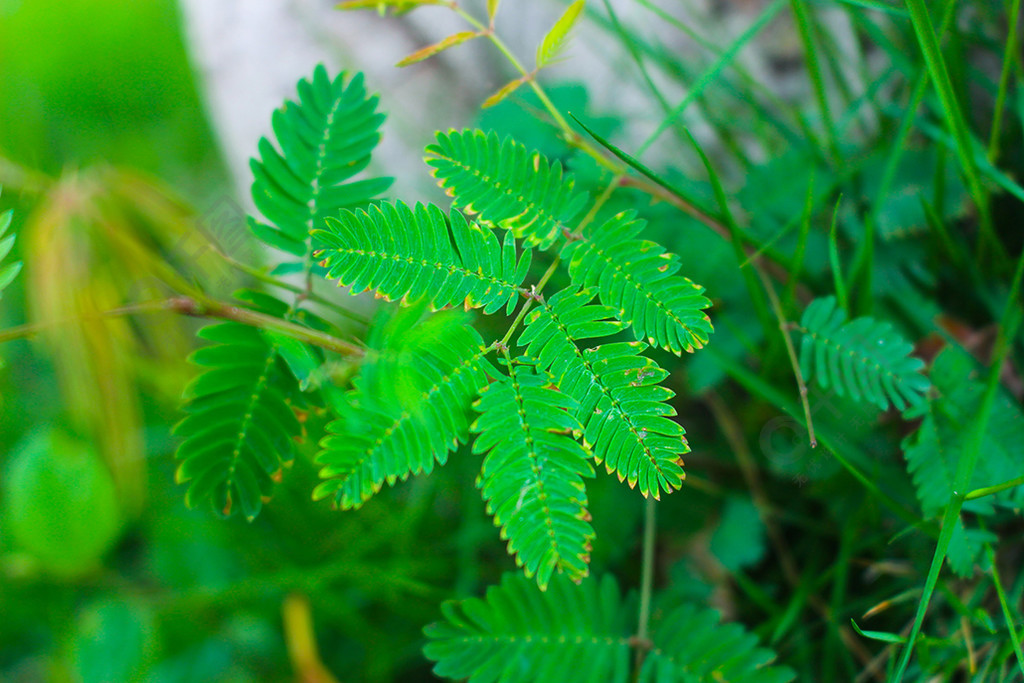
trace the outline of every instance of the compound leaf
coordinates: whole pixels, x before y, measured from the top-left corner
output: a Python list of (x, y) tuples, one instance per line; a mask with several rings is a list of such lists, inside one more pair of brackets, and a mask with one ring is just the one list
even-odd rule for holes
[(711, 303), (703, 295), (703, 288), (684, 277), (676, 275), (680, 266), (676, 255), (665, 252), (661, 246), (651, 241), (635, 239), (645, 226), (645, 221), (636, 219), (635, 211), (625, 211), (598, 226), (592, 223), (585, 228), (580, 239), (569, 241), (562, 250), (561, 257), (568, 262), (570, 276), (575, 284), (583, 288), (596, 287), (602, 303), (617, 309), (617, 317), (630, 324), (637, 340), (645, 339), (651, 344), (679, 354), (701, 348), (706, 344), (713, 327), (704, 311)]
[(313, 233), (324, 246), (318, 255), (329, 279), (337, 279), (340, 285), (350, 286), (352, 295), (372, 288), (389, 300), (414, 300), (425, 296), (435, 309), (463, 302), (469, 307), (482, 307), (487, 314), (504, 307), (510, 313), (518, 299), (518, 291), (531, 262), (528, 249), (517, 262), (514, 239), (508, 233), (502, 246), (490, 228), (469, 222), (456, 210), (448, 221), (437, 206), (417, 204), (413, 209), (400, 202), (372, 205), (369, 210), (343, 211), (337, 219), (327, 219), (327, 229)]
[(280, 359), (275, 345), (256, 328), (234, 322), (223, 322), (203, 327), (198, 335), (214, 343), (194, 351), (189, 360), (204, 369), (186, 389), (185, 417), (174, 428), (175, 435), (184, 439), (178, 448), (176, 457), (180, 462), (176, 475), (178, 483), (190, 482), (185, 499), (190, 508), (210, 501), (215, 510), (225, 516), (231, 515), (238, 505), (247, 519), (252, 520), (271, 496), (274, 483), (281, 480), (283, 468), (290, 466), (295, 456), (295, 440), (301, 436), (302, 429), (290, 404), (290, 394), (298, 392), (297, 382)]
[(584, 0), (577, 0), (569, 6), (543, 38), (536, 55), (536, 64), (538, 69), (550, 64), (565, 48), (570, 32), (575, 25), (584, 6)]
[(721, 624), (717, 612), (687, 604), (652, 620), (651, 645), (637, 678), (633, 678), (631, 668), (635, 613), (630, 602), (623, 600), (614, 580), (609, 575), (600, 580), (590, 579), (577, 586), (564, 576), (554, 576), (546, 592), (540, 593), (520, 574), (506, 574), (499, 585), (489, 587), (485, 597), (443, 603), (443, 619), (424, 628), (429, 642), (423, 649), (427, 658), (435, 662), (434, 674), (452, 679), (486, 683), (502, 681), (531, 681), (537, 683), (624, 683), (633, 679), (648, 683), (713, 683), (719, 681), (743, 681), (747, 683), (786, 683), (795, 677), (788, 668), (771, 665), (776, 654), (759, 646), (757, 638), (736, 623)]
[(493, 132), (486, 134), (479, 130), (452, 131), (437, 134), (437, 143), (427, 147), (425, 161), (431, 167), (438, 184), (454, 198), (454, 205), (470, 214), (479, 214), (479, 219), (509, 230), (528, 245), (547, 249), (565, 231), (570, 229), (574, 220), (580, 214), (587, 196), (573, 191), (574, 183), (571, 177), (564, 177), (560, 163), (551, 163), (539, 152), (529, 152), (526, 147), (510, 138), (501, 139)]
[(391, 178), (352, 179), (369, 165), (371, 153), (380, 139), (379, 128), (385, 116), (377, 111), (378, 98), (367, 94), (361, 73), (350, 77), (344, 72), (331, 79), (323, 65), (318, 65), (311, 80), (298, 81), (298, 101), (288, 101), (272, 115), (272, 124), (276, 145), (265, 137), (258, 142), (259, 158), (249, 161), (253, 175), (252, 196), (256, 206), (270, 224), (250, 219), (250, 227), (258, 239), (271, 246), (306, 260), (313, 248), (309, 231), (322, 227), (324, 218), (335, 215), (342, 209), (363, 206), (390, 186)]
[(593, 477), (588, 452), (572, 437), (583, 429), (573, 413), (578, 406), (571, 397), (550, 388), (550, 380), (534, 371), (530, 364), (506, 363), (509, 375), (484, 388), (475, 408), (482, 413), (470, 429), (478, 434), (473, 452), (487, 451), (479, 481), (487, 506), (508, 542), (508, 547), (528, 576), (536, 575), (539, 586), (545, 590), (554, 571), (560, 572), (577, 582), (587, 575), (590, 546), (594, 533), (590, 525), (583, 477)]
[[(979, 367), (964, 350), (951, 346), (945, 349), (936, 357), (929, 374), (933, 378), (938, 396), (927, 404), (923, 419), (918, 429), (904, 440), (903, 449), (924, 515), (931, 517), (941, 513), (949, 503), (953, 491), (959, 459), (967, 448), (971, 431), (963, 426), (973, 424), (981, 404), (985, 386), (975, 378)], [(1001, 390), (996, 396), (987, 427), (982, 448), (983, 457), (978, 460), (968, 490), (993, 486), (1021, 476), (1020, 444), (1024, 443), (1024, 417), (1018, 403)], [(965, 502), (965, 509), (978, 513), (991, 512), (994, 502), (1018, 507), (1024, 504), (1024, 486), (1018, 486), (986, 497)]]
[(884, 411), (891, 404), (901, 411), (923, 402), (930, 387), (929, 379), (919, 371), (925, 366), (921, 360), (910, 355), (914, 347), (891, 328), (889, 323), (862, 316), (847, 323), (845, 313), (836, 306), (836, 298), (831, 296), (813, 300), (805, 310), (799, 328), (803, 335), (800, 352), (800, 366), (805, 377), (814, 376), (823, 388), (833, 387), (840, 396), (848, 394), (855, 400), (868, 400)]
[(578, 401), (577, 415), (584, 427), (584, 443), (591, 448), (596, 459), (632, 487), (638, 486), (644, 496), (653, 495), (657, 500), (661, 491), (670, 492), (680, 487), (684, 476), (680, 455), (689, 451), (682, 426), (668, 418), (677, 414), (666, 402), (674, 393), (658, 384), (669, 375), (652, 360), (639, 354), (647, 347), (639, 342), (610, 342), (582, 351), (575, 341), (608, 336), (621, 330), (624, 324), (613, 318), (615, 310), (607, 306), (590, 304), (595, 291), (570, 288), (557, 293), (528, 315), (526, 328), (517, 343), (527, 347), (527, 354), (538, 361), (538, 368), (552, 373), (560, 390)]
[(484, 358), (485, 348), (479, 334), (470, 326), (459, 321), (455, 324), (441, 326), (429, 335), (419, 335), (406, 340), (411, 358), (406, 359), (398, 373), (390, 371), (387, 353), (378, 353), (367, 362), (352, 391), (348, 392), (343, 405), (338, 407), (339, 418), (329, 424), (316, 461), (321, 467), (320, 476), (325, 480), (313, 492), (316, 500), (333, 496), (334, 503), (342, 509), (358, 508), (383, 487), (385, 481), (390, 485), (413, 474), (432, 472), (434, 463), (444, 464), (450, 451), (468, 436), (470, 406), (480, 389), (488, 383), (488, 374), (497, 375)]

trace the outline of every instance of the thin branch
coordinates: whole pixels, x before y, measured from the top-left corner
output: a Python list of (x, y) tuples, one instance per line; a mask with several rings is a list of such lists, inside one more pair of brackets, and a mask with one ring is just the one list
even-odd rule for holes
[[(99, 318), (112, 318), (156, 312), (170, 312), (188, 316), (228, 320), (263, 329), (275, 331), (297, 340), (348, 356), (362, 356), (365, 350), (358, 345), (319, 331), (249, 309), (214, 300), (201, 301), (188, 297), (175, 297), (168, 299), (132, 304), (99, 313)], [(75, 319), (41, 321), (25, 324), (0, 331), (0, 343), (34, 336), (49, 328), (72, 323)]]

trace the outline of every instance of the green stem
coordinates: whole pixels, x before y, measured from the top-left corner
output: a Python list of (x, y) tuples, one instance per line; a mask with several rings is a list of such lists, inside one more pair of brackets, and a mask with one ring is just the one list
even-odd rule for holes
[[(168, 299), (132, 304), (99, 313), (100, 318), (113, 318), (154, 312), (171, 312), (189, 316), (211, 318), (234, 321), (254, 327), (279, 332), (294, 339), (349, 356), (361, 356), (364, 352), (360, 346), (325, 333), (245, 308), (214, 300), (200, 300), (188, 297), (177, 297)], [(73, 322), (73, 320), (51, 320), (26, 324), (0, 331), (0, 343), (34, 336), (52, 327)]]
[(489, 350), (499, 349), (507, 346), (516, 330), (523, 320), (535, 301), (540, 297), (543, 289), (562, 261), (557, 257), (550, 265), (538, 283), (533, 287), (518, 314), (502, 339), (493, 343)]
[(985, 547), (991, 567), (992, 578), (1011, 639), (1012, 646), (1018, 662), (1019, 671), (1024, 675), (1024, 652), (1021, 645), (1021, 638), (1016, 631), (1014, 616), (999, 576), (996, 555), (991, 545), (986, 542)]
[(911, 632), (896, 671), (890, 681), (901, 682), (908, 665), (932, 594), (935, 589), (954, 529), (966, 496), (968, 487), (983, 446), (986, 431), (999, 386), (999, 381), (1003, 364), (1008, 354), (1020, 320), (1017, 316), (1016, 304), (1024, 277), (1024, 250), (1018, 260), (1011, 288), (1001, 319), (985, 390), (965, 451), (959, 461), (950, 500), (943, 517), (941, 531)]
[[(838, 213), (842, 197), (840, 196), (837, 200), (834, 209), (829, 234), (829, 259), (833, 277), (834, 285), (839, 307), (849, 315), (850, 313), (847, 293), (842, 275), (842, 270), (840, 261), (837, 240), (838, 242), (837, 233)], [(874, 230), (870, 225), (868, 230)]]
[(697, 81), (680, 102), (662, 121), (658, 126), (637, 150), (636, 156), (640, 157), (672, 123), (677, 118), (684, 112), (688, 105), (700, 95), (735, 58), (742, 48), (771, 21), (783, 6), (783, 0), (776, 0), (764, 10), (755, 22), (732, 43)]
[(1013, 56), (1017, 54), (1018, 24), (1021, 2), (1020, 0), (1012, 0), (1008, 24), (1008, 32), (999, 83), (988, 148), (988, 158), (991, 164), (995, 164), (999, 155), (999, 144), (1003, 115), (1011, 70), (1012, 70)]
[(241, 262), (226, 254), (221, 253), (221, 255), (229, 265), (243, 273), (263, 283), (300, 295), (305, 299), (312, 301), (329, 308), (340, 315), (363, 325), (369, 324), (369, 319), (311, 291), (307, 292), (306, 288), (297, 286), (272, 276), (260, 269)]
[(913, 26), (932, 81), (939, 97), (946, 122), (955, 140), (957, 153), (973, 199), (979, 211), (981, 234), (978, 244), (976, 256), (979, 262), (983, 260), (986, 248), (992, 248), (997, 257), (1002, 255), (1000, 243), (994, 231), (988, 195), (981, 182), (972, 146), (972, 139), (953, 89), (940, 46), (925, 0), (905, 0), (910, 13)]
[(970, 492), (965, 496), (965, 500), (973, 500), (995, 494), (1000, 492), (1020, 485), (1024, 485), (1024, 475), (1006, 482), (993, 486), (977, 489)]
[(656, 527), (656, 507), (657, 503), (653, 497), (646, 497), (645, 502), (645, 514), (642, 547), (642, 553), (640, 598), (637, 637), (636, 669), (639, 673), (647, 652), (650, 648), (649, 633), (649, 626), (654, 576)]
[(803, 47), (805, 60), (824, 127), (828, 148), (834, 164), (839, 167), (841, 161), (841, 157), (835, 125), (832, 118), (822, 73), (818, 58), (818, 51), (813, 41), (811, 19), (804, 0), (789, 0)]

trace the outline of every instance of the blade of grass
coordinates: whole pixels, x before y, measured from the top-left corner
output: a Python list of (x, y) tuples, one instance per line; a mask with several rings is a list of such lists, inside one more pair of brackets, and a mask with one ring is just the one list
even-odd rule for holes
[(876, 11), (903, 18), (908, 18), (907, 12), (898, 7), (881, 2), (877, 0), (838, 0), (838, 2), (854, 7), (858, 7)]
[[(928, 81), (927, 70), (923, 69), (914, 79), (914, 85), (906, 108), (901, 118), (898, 130), (887, 157), (881, 180), (869, 213), (865, 220), (868, 232), (856, 251), (850, 276), (851, 289), (858, 289), (858, 301), (870, 301), (872, 297), (873, 258), (874, 234), (885, 200), (890, 194), (890, 189), (895, 178), (897, 169), (905, 151), (907, 140), (917, 118), (917, 114), (926, 93)], [(954, 15), (955, 0), (946, 0), (940, 28), (940, 38), (948, 31)]]
[[(757, 119), (771, 121), (781, 135), (794, 147), (806, 146), (807, 141), (814, 138), (806, 121), (799, 111), (781, 98), (761, 81), (755, 78), (738, 62), (733, 65), (733, 71), (739, 76), (747, 90), (736, 91), (734, 94), (737, 99), (745, 102), (755, 110)], [(716, 57), (720, 57), (723, 53), (722, 47), (648, 0), (636, 0), (640, 5), (668, 24), (679, 30), (701, 47)], [(670, 74), (682, 82), (678, 77), (681, 72), (677, 53), (669, 53), (665, 64), (665, 55), (661, 55), (660, 64)], [(792, 116), (800, 131), (799, 135), (774, 115), (771, 108)], [(764, 103), (750, 96), (755, 92), (764, 98)], [(723, 76), (723, 83), (731, 85), (727, 77)], [(644, 41), (645, 48), (651, 47)], [(766, 103), (772, 106), (767, 108)]]
[(832, 118), (823, 76), (818, 57), (819, 51), (813, 40), (813, 22), (804, 0), (790, 0), (790, 4), (803, 48), (806, 66), (825, 132), (826, 143), (834, 165), (838, 167), (841, 163), (841, 155), (835, 125)]
[(995, 165), (999, 155), (999, 142), (1001, 135), (1002, 122), (1013, 59), (1017, 52), (1018, 33), (1017, 28), (1020, 12), (1021, 0), (1011, 0), (1011, 6), (1007, 26), (1008, 31), (999, 83), (990, 135), (988, 150), (988, 160)]
[[(612, 27), (619, 38), (620, 42), (626, 46), (631, 58), (637, 67), (648, 89), (658, 102), (667, 117), (671, 111), (671, 105), (661, 91), (654, 82), (641, 56), (637, 41), (625, 29), (609, 0), (602, 0)], [(679, 120), (673, 119), (673, 130), (680, 142), (685, 142), (685, 137), (680, 129)]]
[(999, 575), (995, 552), (990, 544), (986, 542), (985, 547), (991, 566), (992, 580), (995, 587), (1002, 611), (1006, 622), (1014, 652), (1016, 656), (1019, 670), (1024, 675), (1024, 652), (1021, 645), (1021, 639), (1016, 630), (1014, 616), (1001, 582)]
[(797, 244), (792, 262), (793, 267), (790, 273), (790, 277), (783, 294), (782, 301), (784, 306), (789, 307), (794, 306), (795, 300), (796, 286), (802, 270), (807, 241), (810, 230), (814, 196), (813, 192), (815, 177), (812, 169), (808, 184), (804, 209), (801, 218)]
[(680, 102), (639, 147), (636, 154), (640, 157), (672, 123), (677, 118), (683, 113), (688, 105), (702, 93), (735, 58), (741, 49), (769, 23), (778, 13), (781, 9), (785, 0), (775, 0), (766, 7), (752, 25), (735, 40), (730, 45), (697, 81)]
[(946, 123), (953, 135), (959, 160), (973, 199), (979, 211), (981, 234), (976, 251), (976, 259), (980, 262), (984, 260), (987, 249), (992, 249), (997, 257), (1003, 256), (1002, 249), (994, 230), (988, 196), (981, 182), (971, 144), (970, 134), (952, 86), (949, 74), (930, 15), (924, 0), (905, 0), (920, 48), (924, 57), (933, 84), (938, 94)]
[[(743, 232), (734, 217), (728, 204), (728, 200), (721, 181), (701, 146), (689, 131), (685, 130), (691, 144), (701, 160), (708, 175), (719, 208), (719, 212), (728, 230), (736, 259), (738, 264), (744, 263), (746, 257), (743, 247), (742, 236)], [(773, 332), (772, 316), (757, 284), (754, 272), (748, 268), (740, 268), (753, 306), (764, 330), (766, 339), (771, 339)], [(779, 324), (783, 324), (783, 320), (778, 320)]]
[[(825, 450), (839, 461), (841, 466), (884, 506), (909, 525), (920, 525), (922, 521), (910, 507), (900, 502), (881, 489), (873, 478), (863, 473), (852, 461), (867, 463), (873, 461), (868, 455), (856, 449), (845, 437), (835, 433), (831, 429), (821, 428), (816, 431), (817, 438)], [(715, 361), (722, 371), (753, 395), (777, 408), (806, 428), (804, 413), (795, 404), (769, 382), (723, 353), (713, 344), (703, 350)], [(938, 535), (926, 526), (921, 529), (929, 535)]]
[(834, 208), (829, 233), (829, 260), (836, 294), (838, 302), (840, 308), (849, 315), (850, 313), (846, 289), (842, 275), (841, 263), (839, 258), (837, 233), (838, 215), (839, 208), (842, 200), (842, 195), (837, 200)]
[(1010, 349), (1010, 340), (1014, 339), (1020, 321), (1019, 310), (1016, 306), (1024, 276), (1024, 251), (1019, 258), (1008, 298), (1000, 322), (984, 394), (967, 444), (958, 464), (950, 501), (944, 514), (939, 538), (907, 645), (902, 654), (896, 671), (890, 681), (901, 682), (908, 665), (932, 594), (935, 589), (956, 523), (959, 517), (976, 464), (980, 456), (988, 423), (996, 397), (1003, 364)]
[(697, 211), (719, 224), (723, 223), (724, 219), (707, 206), (698, 198), (671, 183), (657, 174), (633, 156), (616, 146), (596, 132), (571, 112), (569, 116), (603, 147), (629, 166), (671, 194), (681, 199), (692, 206)]

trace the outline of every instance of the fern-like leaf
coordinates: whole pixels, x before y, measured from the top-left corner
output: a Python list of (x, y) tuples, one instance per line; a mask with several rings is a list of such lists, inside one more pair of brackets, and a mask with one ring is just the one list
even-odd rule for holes
[(597, 287), (600, 299), (604, 304), (618, 309), (617, 316), (630, 324), (637, 340), (643, 340), (677, 354), (704, 347), (712, 328), (708, 316), (703, 312), (711, 303), (703, 295), (703, 288), (684, 277), (676, 275), (680, 267), (677, 256), (666, 252), (659, 244), (646, 240), (635, 239), (645, 225), (645, 221), (637, 220), (635, 212), (627, 210), (598, 226), (592, 223), (585, 228), (581, 239), (568, 241), (560, 255), (569, 265), (569, 273), (574, 283), (582, 287)]
[(473, 452), (487, 452), (479, 482), (490, 513), (508, 541), (509, 552), (514, 555), (528, 577), (535, 575), (543, 591), (555, 571), (561, 572), (577, 582), (587, 575), (590, 546), (594, 533), (590, 525), (583, 477), (593, 477), (588, 452), (572, 437), (583, 429), (570, 411), (578, 407), (572, 398), (551, 388), (549, 380), (535, 372), (529, 364), (506, 363), (510, 376), (484, 387), (475, 408), (482, 413), (470, 429), (478, 434)]
[(571, 683), (577, 681), (615, 683), (627, 681), (630, 673), (630, 650), (628, 637), (631, 619), (624, 609), (616, 584), (609, 576), (599, 582), (593, 578), (577, 586), (564, 577), (554, 576), (546, 592), (541, 593), (521, 574), (504, 574), (500, 585), (488, 588), (485, 599), (473, 598), (442, 603), (443, 620), (425, 627), (424, 631), (429, 641), (423, 650), (426, 657), (436, 663), (434, 671), (438, 676), (458, 680), (470, 679), (477, 683), (495, 683), (499, 681), (531, 681), (535, 683)]
[[(971, 437), (971, 430), (963, 427), (975, 423), (984, 392), (984, 385), (971, 377), (976, 375), (979, 367), (964, 350), (949, 346), (937, 356), (930, 371), (938, 396), (927, 405), (920, 428), (904, 440), (903, 449), (923, 512), (928, 518), (940, 514), (949, 503), (954, 490), (957, 467)], [(996, 396), (982, 446), (983, 457), (979, 458), (969, 486), (969, 490), (997, 485), (1021, 476), (1023, 467), (1020, 452), (1024, 439), (1024, 417), (1018, 403), (1001, 390)], [(965, 502), (964, 509), (977, 513), (991, 512), (993, 504), (999, 503), (1019, 507), (1024, 505), (1024, 486), (1017, 486), (991, 496)]]
[(305, 260), (311, 252), (310, 231), (322, 227), (324, 217), (336, 215), (342, 209), (363, 206), (390, 186), (391, 178), (351, 179), (369, 165), (371, 152), (380, 139), (379, 128), (385, 117), (377, 111), (378, 98), (367, 94), (361, 73), (349, 78), (344, 72), (331, 79), (321, 64), (310, 79), (298, 82), (298, 101), (288, 101), (273, 114), (272, 125), (277, 146), (265, 137), (259, 143), (259, 159), (253, 159), (250, 164), (254, 177), (252, 195), (257, 208), (272, 225), (250, 219), (250, 228), (262, 242)]
[(848, 394), (855, 400), (868, 400), (884, 411), (890, 403), (900, 410), (919, 404), (924, 400), (930, 385), (928, 378), (920, 372), (924, 365), (921, 360), (910, 355), (914, 347), (891, 329), (890, 324), (866, 316), (847, 322), (845, 313), (836, 307), (836, 299), (830, 296), (813, 300), (802, 315), (800, 330), (803, 334), (800, 352), (800, 366), (805, 377), (814, 376), (823, 388), (833, 387), (838, 395)]
[(16, 240), (16, 234), (5, 235), (9, 229), (12, 222), (13, 210), (9, 209), (0, 214), (0, 298), (2, 293), (18, 275), (22, 267), (22, 261), (15, 261), (4, 264), (3, 262), (11, 251)]
[[(279, 358), (275, 345), (258, 329), (235, 322), (225, 322), (206, 326), (199, 331), (198, 336), (215, 343), (193, 352), (190, 360), (204, 369), (186, 389), (185, 418), (176, 425), (174, 433), (185, 440), (178, 447), (176, 458), (180, 461), (176, 476), (178, 483), (189, 482), (185, 503), (192, 508), (210, 500), (219, 513), (228, 516), (236, 509), (236, 501), (249, 521), (258, 514), (264, 501), (270, 498), (274, 483), (280, 480), (283, 468), (290, 465), (295, 455), (294, 441), (303, 431), (288, 401), (288, 392), (298, 390), (296, 380)], [(265, 305), (269, 297), (258, 295), (251, 298)]]
[[(484, 683), (503, 681), (530, 681), (534, 683), (624, 683), (632, 679), (631, 648), (635, 615), (629, 601), (623, 601), (613, 578), (590, 579), (577, 586), (564, 577), (554, 576), (547, 592), (539, 593), (523, 576), (506, 574), (499, 585), (488, 588), (485, 598), (446, 602), (442, 606), (443, 620), (425, 627), (428, 642), (423, 653), (435, 663), (434, 673), (447, 678)], [(651, 624), (653, 645), (638, 676), (641, 681), (663, 683), (714, 683), (720, 681), (742, 681), (746, 683), (786, 683), (795, 677), (789, 669), (770, 665), (775, 653), (758, 646), (757, 639), (737, 624), (721, 625), (716, 612), (687, 605), (671, 611)]]
[(658, 383), (669, 375), (652, 360), (639, 354), (647, 347), (639, 342), (606, 343), (584, 351), (577, 347), (576, 341), (607, 336), (621, 330), (624, 324), (612, 318), (616, 311), (608, 306), (590, 304), (595, 291), (568, 289), (557, 293), (530, 314), (526, 328), (517, 343), (527, 347), (527, 354), (538, 360), (538, 367), (552, 373), (560, 390), (572, 396), (579, 404), (577, 416), (585, 427), (584, 441), (592, 449), (596, 459), (632, 487), (637, 486), (644, 496), (653, 495), (657, 500), (661, 491), (670, 492), (679, 488), (684, 477), (680, 455), (689, 451), (683, 428), (669, 418), (677, 413), (665, 402), (675, 394)]
[(509, 230), (528, 245), (548, 249), (565, 230), (571, 230), (574, 219), (579, 215), (586, 201), (586, 194), (574, 193), (572, 177), (564, 176), (559, 162), (551, 163), (539, 152), (529, 152), (526, 147), (510, 138), (501, 139), (493, 132), (486, 134), (479, 130), (452, 131), (437, 134), (437, 143), (426, 147), (426, 160), (438, 182), (454, 199), (454, 206), (472, 214), (479, 214), (480, 219)]
[(317, 256), (328, 270), (327, 277), (351, 288), (352, 295), (372, 288), (390, 300), (427, 298), (435, 309), (464, 301), (468, 307), (483, 307), (485, 313), (491, 313), (505, 306), (509, 314), (518, 300), (518, 289), (528, 271), (531, 252), (527, 249), (517, 263), (515, 241), (509, 232), (501, 246), (491, 229), (467, 221), (459, 212), (452, 212), (449, 222), (437, 206), (417, 204), (414, 209), (400, 202), (374, 205), (368, 211), (342, 212), (339, 218), (327, 220), (327, 229), (313, 233), (325, 247)]
[(758, 639), (739, 624), (733, 623), (721, 624), (719, 614), (715, 611), (688, 604), (669, 612), (652, 623), (652, 647), (636, 680), (640, 683), (646, 683), (742, 681), (752, 683), (787, 683), (796, 677), (789, 668), (771, 665), (777, 655), (769, 649), (759, 647)]
[(376, 368), (366, 368), (346, 397), (346, 405), (339, 407), (339, 419), (329, 424), (316, 460), (322, 467), (320, 476), (325, 479), (313, 492), (316, 500), (333, 496), (335, 504), (344, 510), (358, 508), (383, 487), (385, 481), (390, 485), (413, 474), (432, 472), (434, 463), (444, 464), (450, 451), (468, 436), (468, 413), (473, 400), (488, 380), (487, 373), (496, 374), (486, 361), (484, 343), (471, 326), (460, 324), (442, 327), (440, 334), (422, 339), (414, 350), (415, 362), (403, 363), (403, 385), (400, 391), (387, 391), (381, 382), (368, 380)]

